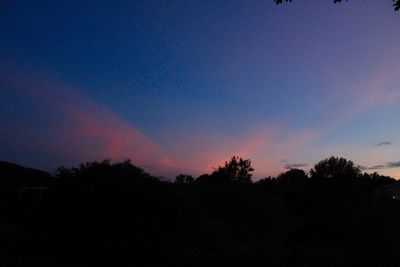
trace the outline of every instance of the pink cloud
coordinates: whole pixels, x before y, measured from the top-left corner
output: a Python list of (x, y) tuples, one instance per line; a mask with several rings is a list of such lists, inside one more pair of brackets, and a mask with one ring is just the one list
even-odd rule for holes
[(53, 112), (59, 114), (59, 122), (55, 125), (46, 125), (42, 127), (61, 127), (56, 132), (55, 140), (40, 140), (41, 145), (35, 146), (47, 152), (60, 153), (73, 159), (78, 163), (83, 161), (100, 160), (107, 158), (114, 160), (130, 159), (136, 164), (158, 174), (175, 173), (177, 167), (171, 157), (151, 139), (130, 123), (118, 117), (108, 109), (90, 100), (77, 92), (77, 90), (64, 85), (40, 73), (32, 71), (23, 73), (11, 73), (0, 75), (0, 80), (15, 90), (32, 99), (38, 105), (45, 106), (49, 113)]
[(396, 104), (400, 99), (400, 65), (396, 60), (391, 64), (387, 64), (384, 66), (376, 67), (372, 72), (366, 73), (362, 73), (362, 77), (354, 77), (352, 82), (343, 88), (339, 88), (328, 96), (325, 106), (331, 107), (331, 111), (333, 111), (336, 119), (333, 120), (335, 127), (346, 122), (371, 109)]
[[(184, 145), (177, 147), (174, 152), (175, 158), (179, 158), (180, 165), (181, 166), (191, 166), (184, 171), (197, 175), (204, 173), (210, 173), (215, 168), (224, 164), (224, 162), (234, 155), (247, 159), (251, 159), (255, 172), (254, 178), (257, 179), (267, 176), (274, 176), (286, 170), (284, 167), (284, 159), (292, 159), (295, 152), (305, 149), (309, 143), (320, 135), (321, 131), (308, 130), (294, 133), (283, 138), (281, 134), (284, 129), (280, 124), (276, 123), (264, 127), (245, 135), (235, 137), (229, 136), (223, 136), (217, 137), (215, 134), (207, 136), (204, 132), (199, 136), (191, 136), (191, 140), (186, 140)], [(191, 153), (181, 150), (183, 148), (187, 146), (191, 148)], [(184, 155), (181, 159), (178, 155)]]
[[(279, 135), (285, 132), (286, 127), (270, 127), (240, 138), (240, 140), (232, 140), (223, 148), (218, 148), (219, 154), (217, 152), (209, 154), (218, 155), (214, 157), (214, 162), (222, 164), (227, 157), (229, 151), (233, 155), (237, 155), (252, 159), (256, 170), (256, 175), (259, 177), (267, 175), (276, 175), (285, 170), (282, 163), (283, 159), (295, 160), (297, 154), (303, 157), (308, 153), (308, 158), (315, 159), (315, 162), (309, 162), (310, 167), (324, 156), (320, 149), (313, 146), (313, 142), (322, 136), (333, 131), (338, 127), (350, 121), (368, 110), (398, 103), (400, 99), (400, 65), (396, 64), (375, 69), (374, 73), (364, 74), (361, 81), (354, 79), (353, 84), (328, 96), (327, 101), (316, 108), (328, 111), (325, 122), (317, 128), (311, 128), (304, 130), (292, 132), (284, 138)], [(335, 149), (325, 155), (330, 157), (333, 151), (342, 152)], [(297, 157), (301, 162), (307, 159)], [(225, 153), (220, 153), (225, 149)]]
[[(262, 164), (254, 163), (263, 169), (268, 168), (267, 173), (276, 173), (281, 169), (279, 147), (273, 139), (278, 127), (270, 126), (245, 136), (240, 137), (209, 135), (203, 133), (199, 136), (189, 136), (185, 142), (177, 143), (172, 154), (166, 152), (150, 138), (130, 123), (120, 118), (108, 109), (90, 100), (75, 89), (67, 86), (37, 71), (29, 71), (22, 73), (15, 72), (8, 75), (1, 75), (0, 80), (40, 105), (45, 105), (48, 112), (60, 114), (58, 124), (49, 127), (56, 127), (60, 128), (53, 140), (38, 140), (36, 148), (48, 153), (56, 153), (74, 159), (76, 163), (93, 160), (100, 160), (107, 158), (114, 160), (121, 160), (129, 158), (136, 164), (151, 172), (159, 174), (175, 175), (180, 172), (186, 172), (198, 175), (207, 172), (212, 172), (214, 168), (220, 166), (234, 154), (246, 158), (251, 158), (263, 153)], [(279, 157), (276, 158), (265, 155), (266, 148)], [(261, 162), (258, 158), (255, 162)]]
[[(136, 164), (155, 174), (175, 175), (180, 172), (185, 172), (197, 175), (208, 172), (221, 165), (233, 155), (251, 159), (256, 170), (255, 177), (260, 178), (270, 175), (277, 175), (284, 170), (284, 160), (307, 162), (304, 155), (309, 154), (309, 158), (321, 160), (321, 149), (313, 148), (312, 143), (318, 138), (367, 110), (379, 106), (394, 103), (400, 99), (400, 91), (397, 87), (399, 68), (390, 68), (390, 72), (386, 69), (369, 76), (367, 81), (350, 86), (348, 91), (342, 95), (338, 95), (331, 103), (327, 102), (332, 109), (332, 115), (322, 127), (292, 132), (288, 133), (284, 123), (274, 123), (240, 136), (231, 136), (201, 133), (191, 135), (183, 140), (174, 143), (173, 149), (168, 149), (168, 153), (151, 138), (129, 122), (119, 117), (107, 108), (96, 103), (81, 94), (75, 89), (65, 85), (37, 71), (13, 72), (4, 73), (0, 75), (0, 80), (38, 103), (47, 107), (49, 112), (53, 112), (61, 114), (59, 123), (55, 127), (61, 127), (53, 140), (47, 140), (35, 145), (35, 149), (41, 149), (49, 153), (57, 153), (65, 155), (79, 163), (83, 161), (109, 158), (113, 160), (121, 160), (129, 158)], [(336, 105), (344, 100), (352, 104), (347, 106)], [(316, 162), (308, 162), (311, 166)]]

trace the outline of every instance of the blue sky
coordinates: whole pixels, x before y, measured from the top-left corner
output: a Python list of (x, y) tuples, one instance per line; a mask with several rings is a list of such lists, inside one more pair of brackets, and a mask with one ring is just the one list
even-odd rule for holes
[(307, 170), (320, 160), (331, 155), (344, 156), (365, 167), (384, 165), (391, 168), (380, 168), (379, 172), (400, 178), (400, 169), (392, 167), (400, 160), (400, 112), (400, 56), (399, 13), (394, 12), (390, 1), (351, 1), (335, 5), (328, 1), (295, 1), (291, 4), (276, 6), (272, 1), (134, 1), (87, 1), (73, 4), (53, 1), (6, 1), (0, 11), (0, 128), (0, 159), (49, 170), (61, 165), (71, 165), (90, 160), (131, 158), (133, 162), (156, 174), (170, 176), (180, 172), (199, 174), (209, 171), (234, 154), (251, 159), (256, 170), (256, 178), (285, 171), (285, 165), (300, 164)]

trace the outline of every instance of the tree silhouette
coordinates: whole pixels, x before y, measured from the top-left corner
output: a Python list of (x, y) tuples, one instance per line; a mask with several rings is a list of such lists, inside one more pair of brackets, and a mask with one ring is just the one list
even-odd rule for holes
[(304, 186), (304, 184), (308, 181), (309, 177), (307, 175), (304, 171), (305, 170), (297, 169), (291, 169), (281, 174), (277, 177), (277, 180), (281, 183), (292, 186)]
[(251, 183), (252, 172), (255, 170), (251, 166), (251, 161), (248, 159), (245, 160), (236, 156), (232, 156), (229, 162), (227, 160), (224, 165), (225, 166), (219, 166), (218, 169), (213, 172), (212, 176), (222, 177), (231, 181), (235, 181), (247, 183)]
[[(400, 0), (393, 0), (394, 4), (393, 2), (394, 10), (396, 11), (400, 10)], [(292, 0), (274, 0), (276, 4), (280, 4), (284, 2), (284, 1), (287, 2), (292, 2)], [(334, 3), (339, 3), (343, 1), (344, 0), (333, 0)], [(349, 0), (345, 0), (347, 1)]]
[(186, 174), (178, 174), (180, 175), (176, 176), (175, 180), (175, 184), (189, 184), (194, 182), (194, 180), (193, 176)]
[(331, 157), (323, 160), (316, 164), (310, 172), (312, 178), (316, 179), (337, 178), (356, 178), (361, 172), (359, 167), (355, 166), (353, 162), (349, 160), (342, 158), (335, 157)]

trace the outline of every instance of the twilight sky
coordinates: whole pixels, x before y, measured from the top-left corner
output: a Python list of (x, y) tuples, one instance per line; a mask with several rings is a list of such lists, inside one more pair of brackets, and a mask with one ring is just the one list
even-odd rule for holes
[(372, 171), (400, 178), (400, 12), (393, 12), (392, 1), (371, 0), (351, 1), (335, 5), (328, 1), (296, 1), (291, 4), (276, 6), (272, 0), (249, 1), (77, 1), (73, 6), (66, 1), (4, 1), (0, 6), (0, 159), (50, 171), (61, 165), (68, 167), (82, 162), (107, 158), (120, 160), (128, 158), (152, 174), (170, 176), (183, 172), (198, 175), (211, 170), (233, 155), (251, 159), (255, 169), (255, 178), (277, 174), (291, 167), (309, 169), (318, 161), (332, 155), (345, 157)]

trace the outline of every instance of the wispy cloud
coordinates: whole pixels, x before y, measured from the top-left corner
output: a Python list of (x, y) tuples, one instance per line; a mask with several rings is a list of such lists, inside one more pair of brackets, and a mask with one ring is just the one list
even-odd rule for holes
[[(193, 166), (191, 171), (197, 174), (201, 171), (212, 171), (213, 168), (223, 164), (230, 156), (235, 155), (252, 160), (252, 164), (255, 169), (255, 179), (272, 175), (277, 175), (285, 171), (285, 162), (288, 162), (295, 161), (294, 152), (303, 151), (309, 144), (313, 140), (319, 136), (320, 131), (313, 131), (309, 130), (296, 132), (295, 134), (282, 137), (282, 132), (285, 131), (284, 126), (276, 123), (264, 127), (242, 136), (236, 137), (222, 136), (218, 137), (204, 133), (197, 137), (191, 136), (192, 141), (186, 141), (186, 145), (176, 147), (176, 152), (172, 155), (186, 155), (178, 161), (182, 162), (182, 166)], [(180, 151), (186, 147), (190, 147), (191, 153), (185, 153)], [(306, 167), (307, 163), (298, 163), (292, 167)], [(286, 159), (284, 163), (282, 159)]]
[(304, 168), (309, 166), (308, 164), (304, 163), (288, 163), (284, 165), (284, 168), (289, 170), (290, 169)]
[[(329, 123), (329, 129), (332, 130), (343, 124), (347, 123), (362, 114), (372, 109), (377, 108), (384, 107), (396, 104), (400, 101), (399, 79), (400, 65), (396, 59), (391, 63), (376, 67), (368, 73), (363, 73), (358, 77), (354, 77), (351, 82), (329, 93), (327, 102), (323, 105), (329, 105), (336, 108), (330, 109), (331, 114), (327, 115), (332, 117)], [(399, 53), (398, 48), (393, 53)]]
[(388, 162), (384, 164), (381, 164), (368, 167), (364, 168), (367, 170), (374, 170), (387, 169), (396, 168), (400, 168), (400, 161), (397, 161), (393, 162)]
[[(397, 76), (393, 75), (396, 69), (387, 76), (378, 74), (370, 78), (367, 84), (358, 84), (352, 93), (355, 109), (352, 105), (338, 106), (339, 110), (344, 109), (342, 113), (332, 109), (335, 116), (326, 120), (326, 124), (318, 127), (290, 132), (290, 127), (283, 122), (275, 124), (271, 123), (257, 130), (253, 129), (246, 134), (239, 136), (232, 136), (209, 134), (203, 132), (188, 137), (183, 141), (174, 143), (174, 148), (167, 151), (148, 135), (131, 123), (117, 115), (108, 108), (97, 103), (80, 94), (76, 88), (72, 88), (60, 82), (55, 79), (34, 71), (29, 71), (0, 74), (0, 81), (30, 97), (39, 103), (48, 107), (48, 111), (60, 113), (60, 125), (64, 126), (54, 141), (42, 143), (42, 149), (51, 154), (54, 151), (61, 154), (65, 154), (79, 162), (89, 160), (108, 158), (117, 160), (127, 158), (132, 158), (133, 162), (144, 168), (160, 174), (169, 174), (179, 172), (187, 172), (195, 175), (210, 171), (233, 155), (251, 159), (256, 170), (256, 176), (271, 175), (278, 174), (286, 169), (306, 167), (315, 162), (308, 162), (310, 157), (321, 160), (321, 148), (311, 146), (315, 140), (333, 130), (340, 125), (347, 122), (360, 113), (377, 106), (393, 103), (399, 99), (400, 93), (392, 85)], [(394, 168), (399, 167), (397, 162), (386, 163), (365, 168), (371, 170)], [(390, 145), (393, 143), (385, 140), (375, 146), (382, 146)], [(308, 153), (313, 155), (306, 159), (302, 156)], [(282, 159), (287, 159), (287, 164), (282, 164)], [(375, 162), (381, 162), (386, 160), (380, 159)], [(301, 156), (293, 157), (296, 153)], [(337, 101), (342, 102), (342, 98)]]
[(381, 143), (376, 144), (376, 146), (382, 146), (391, 145), (392, 143), (393, 142), (385, 141), (383, 142), (379, 142)]
[[(232, 136), (209, 134), (203, 132), (189, 136), (185, 139), (175, 143), (173, 149), (166, 151), (151, 138), (129, 122), (118, 116), (108, 108), (97, 103), (80, 94), (78, 89), (70, 87), (47, 75), (30, 69), (21, 73), (17, 71), (0, 74), (0, 82), (15, 91), (29, 98), (31, 103), (45, 107), (47, 112), (57, 114), (57, 126), (46, 124), (41, 127), (60, 127), (50, 142), (39, 137), (34, 140), (29, 140), (38, 144), (35, 150), (39, 150), (48, 155), (63, 155), (57, 158), (67, 158), (76, 164), (81, 162), (109, 158), (114, 161), (129, 158), (136, 164), (156, 174), (174, 175), (180, 172), (187, 172), (195, 175), (211, 171), (230, 157), (234, 155), (252, 159), (258, 176), (279, 174), (284, 169), (282, 165), (282, 158), (290, 158), (291, 151), (296, 148), (302, 146), (317, 137), (321, 133), (310, 130), (302, 131), (284, 138), (280, 138), (282, 129), (279, 124), (270, 124), (257, 130), (238, 136)], [(42, 114), (33, 114), (34, 117)], [(65, 164), (64, 161), (57, 164)]]
[[(142, 167), (151, 166), (158, 166), (152, 169), (158, 174), (170, 173), (176, 171), (176, 165), (170, 156), (149, 137), (132, 124), (119, 117), (107, 108), (96, 103), (81, 94), (75, 89), (65, 85), (50, 77), (34, 71), (22, 73), (17, 72), (0, 75), (0, 82), (15, 91), (31, 99), (31, 105), (38, 105), (45, 108), (47, 112), (57, 114), (58, 118), (57, 126), (63, 128), (58, 130), (52, 140), (30, 140), (43, 144), (39, 146), (46, 153), (62, 154), (77, 163), (85, 161), (108, 159), (115, 160), (120, 160), (129, 158), (136, 164)], [(54, 125), (48, 124), (39, 126), (43, 128), (54, 128)], [(41, 114), (35, 114), (32, 116), (41, 116)], [(22, 132), (24, 126), (20, 124)], [(65, 164), (63, 161), (58, 164)]]
[(400, 161), (395, 161), (397, 162), (389, 162), (386, 164), (388, 168), (399, 168), (400, 166)]
[(376, 170), (385, 169), (387, 168), (386, 165), (380, 164), (381, 165), (376, 165), (368, 167), (364, 167), (363, 170)]

